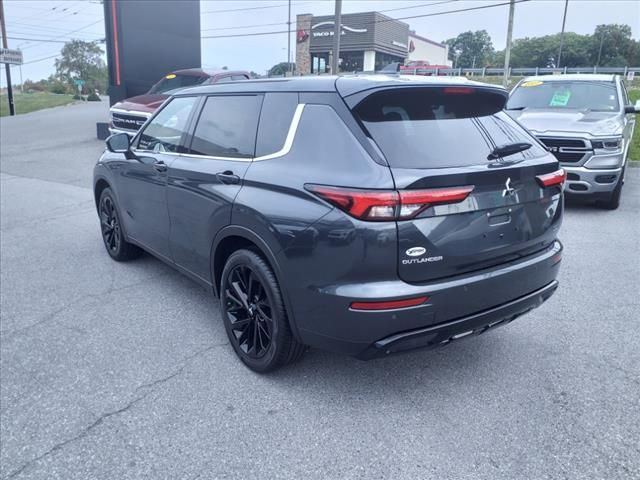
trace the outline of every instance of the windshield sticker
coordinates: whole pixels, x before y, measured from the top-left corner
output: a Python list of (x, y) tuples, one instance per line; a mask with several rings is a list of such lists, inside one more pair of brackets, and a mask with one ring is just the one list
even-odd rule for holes
[(567, 90), (559, 90), (554, 92), (554, 94), (549, 104), (550, 107), (566, 107), (568, 103), (571, 96), (571, 91)]
[(544, 83), (541, 81), (527, 81), (521, 84), (522, 87), (534, 87), (542, 85)]

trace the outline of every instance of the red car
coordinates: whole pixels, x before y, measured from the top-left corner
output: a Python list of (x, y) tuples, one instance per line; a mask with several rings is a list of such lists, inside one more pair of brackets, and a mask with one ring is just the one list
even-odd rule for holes
[(110, 119), (109, 130), (112, 134), (122, 132), (133, 136), (145, 122), (166, 99), (177, 90), (192, 86), (235, 81), (251, 79), (249, 72), (243, 71), (215, 70), (193, 69), (177, 70), (166, 75), (145, 94), (126, 99), (113, 105), (110, 110)]

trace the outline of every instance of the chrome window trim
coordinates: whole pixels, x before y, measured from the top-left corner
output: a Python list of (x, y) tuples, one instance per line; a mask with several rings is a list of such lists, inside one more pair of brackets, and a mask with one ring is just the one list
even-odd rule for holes
[(254, 161), (262, 161), (281, 157), (289, 153), (293, 143), (297, 130), (305, 105), (306, 104), (298, 104), (294, 113), (283, 147), (279, 151), (269, 154), (257, 157), (254, 158)]
[(263, 161), (278, 158), (288, 154), (291, 150), (303, 111), (306, 104), (298, 104), (294, 112), (289, 129), (282, 148), (278, 151), (273, 153), (257, 157), (248, 157), (244, 158), (236, 157), (213, 156), (188, 153), (164, 152), (155, 152), (151, 150), (146, 150), (132, 149), (133, 153), (141, 153), (156, 154), (171, 155), (181, 157), (193, 157), (213, 160), (232, 161), (242, 162)]

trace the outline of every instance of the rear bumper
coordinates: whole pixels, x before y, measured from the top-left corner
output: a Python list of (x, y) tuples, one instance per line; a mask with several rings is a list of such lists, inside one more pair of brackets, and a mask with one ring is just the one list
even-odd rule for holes
[(597, 196), (610, 194), (615, 188), (617, 182), (622, 173), (622, 167), (615, 169), (602, 169), (596, 170), (583, 167), (573, 167), (564, 165), (561, 166), (566, 170), (568, 176), (565, 187), (565, 193), (572, 195), (580, 195)]
[(412, 349), (442, 346), (457, 340), (481, 334), (489, 330), (509, 323), (518, 317), (541, 305), (545, 301), (554, 293), (558, 286), (558, 282), (554, 280), (544, 287), (529, 294), (507, 303), (466, 317), (433, 326), (392, 335), (379, 340), (358, 355), (358, 358), (366, 360)]
[[(430, 332), (434, 329), (443, 332), (436, 335), (438, 342), (469, 330), (477, 331), (476, 321), (482, 327), (501, 319), (518, 315), (547, 298), (546, 292), (556, 290), (555, 282), (559, 269), (562, 247), (560, 241), (556, 241), (543, 251), (525, 258), (469, 274), (424, 284), (409, 284), (400, 280), (342, 285), (309, 286), (297, 291), (305, 297), (293, 303), (294, 318), (301, 341), (310, 346), (364, 358), (369, 358), (380, 353), (385, 354), (386, 350), (376, 344), (386, 346), (392, 339), (409, 332)], [(353, 301), (371, 301), (410, 298), (427, 295), (427, 302), (419, 306), (391, 310), (369, 311), (354, 310), (349, 307)], [(421, 342), (416, 346), (427, 346), (431, 341), (427, 339), (426, 345)], [(483, 315), (482, 320), (476, 320), (477, 315)], [(466, 325), (467, 321), (471, 322), (472, 328)], [(502, 309), (494, 314), (489, 312)], [(515, 301), (515, 307), (509, 307)]]

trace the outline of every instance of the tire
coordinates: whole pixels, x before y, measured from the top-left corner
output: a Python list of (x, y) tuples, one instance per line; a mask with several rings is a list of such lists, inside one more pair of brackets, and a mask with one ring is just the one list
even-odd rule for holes
[(239, 358), (247, 367), (256, 372), (261, 373), (272, 371), (301, 358), (305, 350), (305, 346), (295, 340), (291, 331), (279, 286), (274, 274), (265, 260), (253, 251), (243, 249), (235, 252), (228, 258), (222, 273), (220, 293), (220, 305), (222, 317), (229, 340)]
[(127, 242), (122, 227), (119, 212), (112, 192), (110, 188), (105, 188), (101, 193), (98, 205), (98, 212), (100, 220), (101, 231), (103, 242), (107, 251), (111, 258), (117, 261), (127, 261), (138, 257), (144, 252), (140, 248)]
[(615, 210), (619, 207), (620, 203), (622, 188), (624, 183), (624, 179), (625, 169), (623, 169), (615, 187), (609, 199), (607, 200), (599, 201), (598, 204), (600, 207), (609, 210)]

